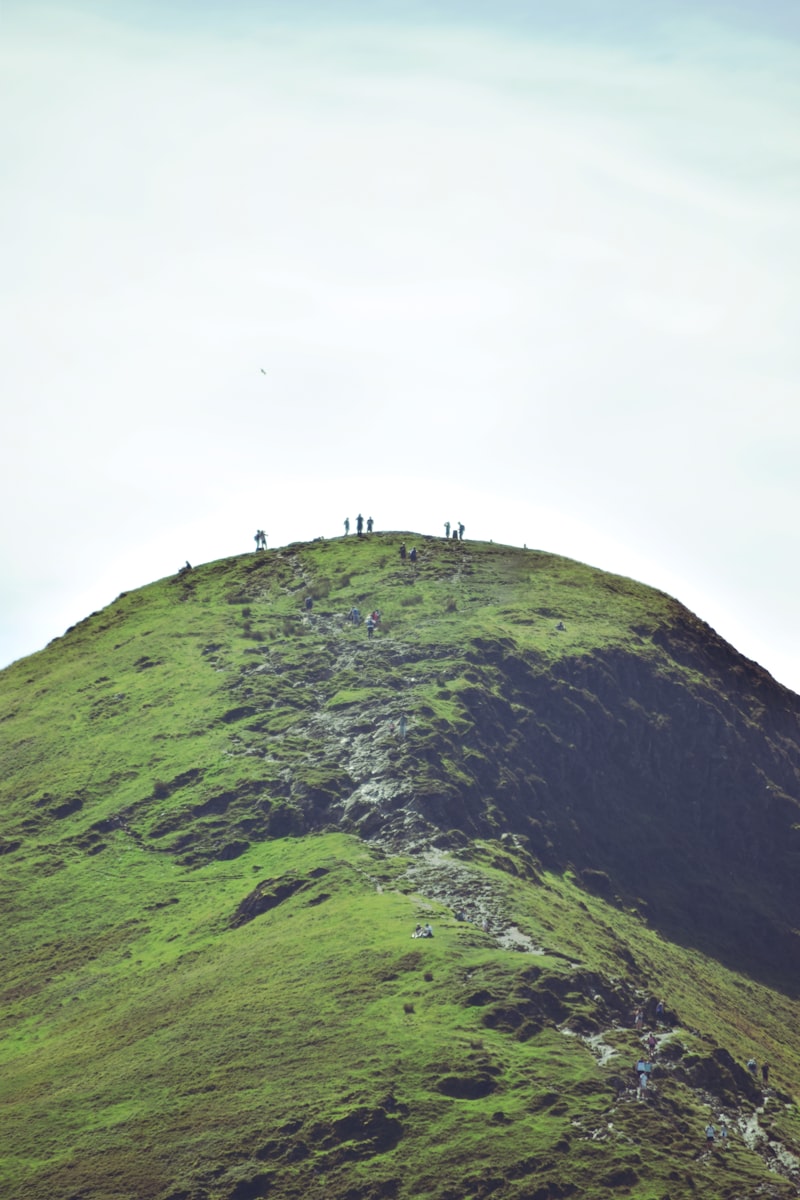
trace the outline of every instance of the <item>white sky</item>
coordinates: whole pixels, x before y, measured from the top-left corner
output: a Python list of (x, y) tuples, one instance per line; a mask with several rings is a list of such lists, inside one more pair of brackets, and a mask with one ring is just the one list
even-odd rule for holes
[(0, 451), (0, 665), (32, 652), (119, 593), (193, 563), (251, 550), (256, 527), (267, 529), (269, 545), (341, 533), (344, 516), (374, 515), (377, 527), (440, 533), (446, 519), (465, 522), (467, 535), (563, 553), (670, 591), (793, 690), (800, 691), (800, 647), (796, 633), (800, 340), (800, 24), (787, 4), (608, 2), (527, 3), (351, 4), (97, 3), (9, 2), (0, 29), (0, 392), (4, 425)]

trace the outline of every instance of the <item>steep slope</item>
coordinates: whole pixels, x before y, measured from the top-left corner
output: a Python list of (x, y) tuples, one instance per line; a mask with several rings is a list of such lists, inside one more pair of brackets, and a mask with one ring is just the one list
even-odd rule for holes
[[(417, 565), (399, 559), (400, 534), (299, 545), (207, 565), (127, 595), (0, 676), (3, 903), (8, 928), (2, 973), (5, 1177), (9, 1196), (245, 1200), (261, 1196), (481, 1196), (642, 1195), (797, 1195), (798, 1126), (791, 1088), (799, 1057), (791, 1036), (798, 1014), (800, 702), (667, 595), (561, 558), (504, 547), (416, 538)], [(663, 990), (670, 1010), (647, 1099), (628, 1090), (645, 1035), (631, 1027), (631, 1012)], [(725, 1159), (701, 1146), (708, 1111), (727, 1113), (734, 1144)], [(774, 1064), (766, 1094), (741, 1066), (752, 1053)], [(434, 940), (409, 940), (415, 922), (431, 916)], [(362, 617), (375, 606), (383, 611), (375, 637), (368, 637)]]

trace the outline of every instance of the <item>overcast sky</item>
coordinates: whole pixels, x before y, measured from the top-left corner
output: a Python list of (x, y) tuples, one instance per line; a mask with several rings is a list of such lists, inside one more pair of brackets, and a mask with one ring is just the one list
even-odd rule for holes
[(773, 0), (619, 0), (285, 3), (6, 0), (0, 30), (0, 350), (2, 534), (0, 545), (0, 665), (32, 652), (116, 595), (193, 563), (253, 550), (256, 527), (267, 530), (269, 546), (342, 533), (344, 516), (373, 515), (377, 527), (442, 533), (444, 520), (465, 522), (466, 535), (562, 553), (670, 591), (793, 690), (800, 691), (798, 508), (800, 433), (800, 4)]

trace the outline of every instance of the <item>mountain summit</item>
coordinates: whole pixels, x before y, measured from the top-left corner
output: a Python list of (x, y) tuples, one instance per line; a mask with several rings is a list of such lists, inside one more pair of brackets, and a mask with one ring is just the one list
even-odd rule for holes
[[(313, 541), (200, 566), (127, 594), (0, 675), (3, 906), (7, 916), (2, 985), (6, 1193), (28, 1200), (256, 1200), (260, 1197), (546, 1200), (564, 1196), (800, 1195), (800, 1126), (792, 1093), (800, 968), (800, 701), (675, 600), (638, 583), (542, 552), (396, 533)], [(726, 1123), (729, 1149), (702, 1132)], [(411, 939), (416, 925), (431, 922), (434, 938)], [(645, 1087), (635, 1066), (651, 1059)]]

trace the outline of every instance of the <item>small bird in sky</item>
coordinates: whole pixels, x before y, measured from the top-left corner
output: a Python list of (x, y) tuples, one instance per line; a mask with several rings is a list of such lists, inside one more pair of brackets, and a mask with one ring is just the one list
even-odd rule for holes
[(266, 372), (264, 368), (260, 368), (262, 374), (266, 375)]

